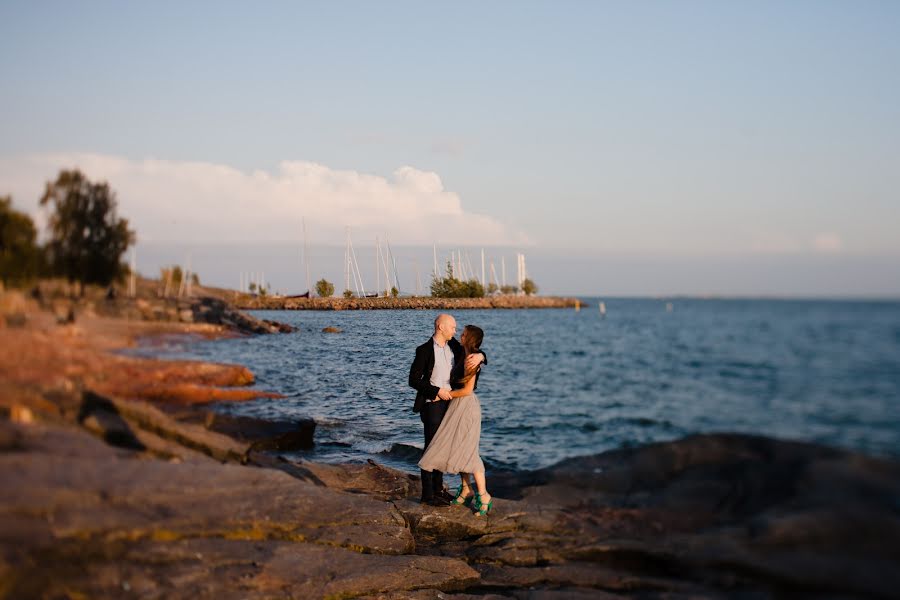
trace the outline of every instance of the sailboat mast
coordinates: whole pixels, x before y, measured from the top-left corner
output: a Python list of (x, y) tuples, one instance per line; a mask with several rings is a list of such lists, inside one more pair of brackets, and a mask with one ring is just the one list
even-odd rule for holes
[(306, 276), (306, 282), (307, 292), (311, 298), (312, 295), (311, 290), (310, 272), (309, 251), (308, 237), (305, 222), (305, 216), (302, 220), (304, 243), (304, 257)]
[(346, 236), (345, 259), (344, 261), (345, 265), (345, 291), (350, 289), (350, 230), (349, 225), (346, 229)]
[(481, 250), (481, 281), (483, 288), (486, 284), (485, 277), (485, 255), (483, 247)]

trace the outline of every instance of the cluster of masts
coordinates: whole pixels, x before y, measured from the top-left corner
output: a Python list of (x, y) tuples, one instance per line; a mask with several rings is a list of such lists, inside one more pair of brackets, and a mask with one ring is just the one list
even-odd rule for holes
[[(344, 260), (344, 289), (355, 293), (357, 297), (375, 297), (382, 293), (386, 295), (395, 291), (399, 294), (401, 289), (398, 272), (397, 261), (386, 235), (383, 240), (377, 235), (375, 239), (374, 270), (376, 281), (373, 293), (367, 293), (353, 244), (349, 226), (347, 227)], [(491, 286), (495, 289), (501, 290), (507, 287), (507, 273), (505, 256), (500, 258), (500, 277), (493, 260), (486, 261), (485, 250), (481, 249), (480, 278), (467, 251), (457, 249), (450, 252), (447, 262), (454, 278), (464, 281), (478, 280), (486, 290)], [(516, 280), (515, 288), (521, 291), (528, 276), (524, 253), (517, 253)], [(413, 265), (415, 273), (415, 296), (422, 295), (424, 289), (418, 261), (414, 259)], [(437, 245), (434, 243), (432, 278), (438, 279), (450, 274), (442, 272), (438, 259)], [(309, 275), (308, 245), (304, 223), (304, 250), (307, 279), (307, 289), (311, 291)]]
[[(357, 297), (374, 297), (382, 293), (386, 295), (393, 290), (401, 291), (396, 258), (386, 236), (383, 241), (379, 236), (375, 237), (374, 269), (376, 280), (374, 293), (367, 293), (351, 236), (349, 226), (346, 230), (346, 244), (344, 256), (344, 289), (355, 293)], [(500, 257), (500, 276), (498, 277), (494, 261), (486, 262), (485, 250), (481, 249), (481, 261), (480, 278), (473, 265), (468, 251), (451, 250), (447, 261), (453, 277), (462, 281), (477, 280), (487, 289), (490, 285), (499, 290), (507, 287), (506, 264), (505, 257)], [(524, 253), (517, 253), (516, 289), (521, 290), (527, 277), (526, 259)], [(441, 271), (438, 259), (437, 245), (434, 243), (432, 277), (438, 279), (450, 274)], [(415, 295), (422, 295), (423, 287), (418, 261), (414, 259), (415, 281)], [(309, 289), (308, 249), (306, 255), (307, 284)]]
[[(344, 262), (344, 289), (353, 292), (359, 297), (372, 297), (401, 290), (396, 259), (386, 235), (383, 239), (376, 235), (374, 259), (375, 287), (371, 294), (366, 292), (349, 229), (347, 226)], [(486, 290), (490, 288), (501, 290), (507, 288), (507, 269), (505, 257), (500, 257), (500, 272), (499, 277), (494, 260), (487, 261), (484, 249), (480, 250), (480, 277), (473, 265), (468, 251), (457, 249), (450, 251), (446, 263), (452, 271), (452, 277), (463, 281), (478, 280)], [(258, 293), (268, 290), (264, 271), (239, 272), (239, 291), (243, 293)], [(187, 266), (178, 285), (177, 297), (190, 296), (192, 292), (191, 262), (188, 256)], [(517, 253), (516, 280), (515, 290), (522, 290), (528, 276), (524, 253)], [(308, 240), (304, 219), (303, 226), (304, 239), (303, 258), (306, 274), (307, 295), (313, 296), (313, 289), (311, 283)], [(136, 294), (136, 283), (137, 265), (136, 248), (132, 248), (128, 294), (133, 298)], [(439, 265), (437, 245), (433, 244), (433, 278), (439, 279), (450, 274), (443, 272)], [(414, 258), (415, 282), (415, 296), (421, 296), (424, 289), (418, 262)], [(162, 295), (167, 298), (172, 292), (172, 267), (165, 272)]]

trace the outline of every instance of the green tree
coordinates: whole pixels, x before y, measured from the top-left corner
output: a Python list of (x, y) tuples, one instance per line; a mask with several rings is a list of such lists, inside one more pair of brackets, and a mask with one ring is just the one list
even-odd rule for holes
[(257, 290), (257, 285), (255, 282), (251, 282), (248, 286), (249, 291), (251, 294), (255, 294)]
[(22, 285), (39, 275), (41, 264), (41, 252), (36, 243), (36, 229), (31, 219), (27, 214), (16, 211), (12, 207), (11, 196), (0, 197), (0, 274), (4, 287), (12, 285)]
[(493, 294), (497, 292), (499, 288), (497, 284), (493, 282), (489, 283), (486, 289), (486, 293), (489, 294)]
[(54, 211), (49, 220), (50, 238), (47, 245), (48, 258), (54, 273), (65, 277), (71, 282), (80, 281), (83, 295), (84, 284), (107, 285), (122, 277), (127, 271), (120, 259), (135, 239), (135, 233), (129, 229), (127, 220), (117, 216), (117, 202), (115, 194), (106, 182), (93, 184), (78, 170), (62, 170), (54, 182), (48, 182), (40, 202), (43, 207), (52, 203)]
[(352, 298), (353, 296), (353, 292), (349, 289), (345, 289), (343, 293), (343, 297), (346, 299)]
[(465, 298), (483, 297), (485, 293), (484, 288), (481, 283), (475, 279), (471, 279), (467, 281), (461, 281), (454, 276), (452, 264), (448, 260), (445, 278), (434, 277), (431, 284), (431, 293), (433, 297), (450, 298), (460, 297)]
[(537, 285), (530, 278), (526, 278), (523, 282), (522, 287), (523, 292), (527, 295), (533, 295), (537, 293), (538, 289)]
[(318, 281), (315, 286), (316, 292), (318, 296), (323, 297), (331, 297), (334, 293), (334, 285), (330, 282), (323, 278)]
[(502, 294), (513, 294), (517, 293), (518, 289), (516, 286), (510, 285), (505, 285), (500, 288)]
[(399, 296), (399, 291), (397, 287), (393, 285), (390, 291), (391, 297), (396, 298)]

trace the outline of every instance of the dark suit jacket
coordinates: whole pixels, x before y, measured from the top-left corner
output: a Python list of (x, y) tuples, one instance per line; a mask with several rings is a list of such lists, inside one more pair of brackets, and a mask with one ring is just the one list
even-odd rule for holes
[[(438, 387), (431, 385), (430, 381), (435, 361), (432, 337), (428, 341), (416, 348), (415, 357), (409, 373), (409, 385), (417, 391), (413, 409), (415, 413), (420, 413), (428, 400), (432, 400), (436, 398), (439, 391)], [(454, 355), (454, 369), (451, 373), (451, 382), (458, 381), (464, 368), (465, 356), (465, 350), (455, 338), (448, 342)], [(487, 359), (485, 354), (484, 364), (487, 364)], [(455, 389), (461, 386), (451, 385)], [(476, 388), (477, 386), (477, 374), (476, 376)]]

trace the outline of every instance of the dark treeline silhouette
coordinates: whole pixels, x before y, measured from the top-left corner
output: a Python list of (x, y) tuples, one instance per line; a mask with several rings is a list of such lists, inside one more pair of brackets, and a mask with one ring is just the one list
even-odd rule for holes
[(0, 275), (5, 286), (24, 285), (40, 276), (57, 276), (66, 278), (70, 283), (79, 283), (81, 295), (86, 284), (107, 285), (120, 280), (128, 273), (128, 267), (121, 262), (123, 255), (135, 240), (135, 233), (128, 228), (128, 220), (118, 217), (116, 195), (106, 182), (93, 183), (78, 170), (62, 170), (55, 181), (47, 182), (40, 204), (52, 208), (47, 227), (47, 243), (42, 246), (38, 245), (36, 228), (29, 215), (13, 210), (11, 197), (0, 198)]

